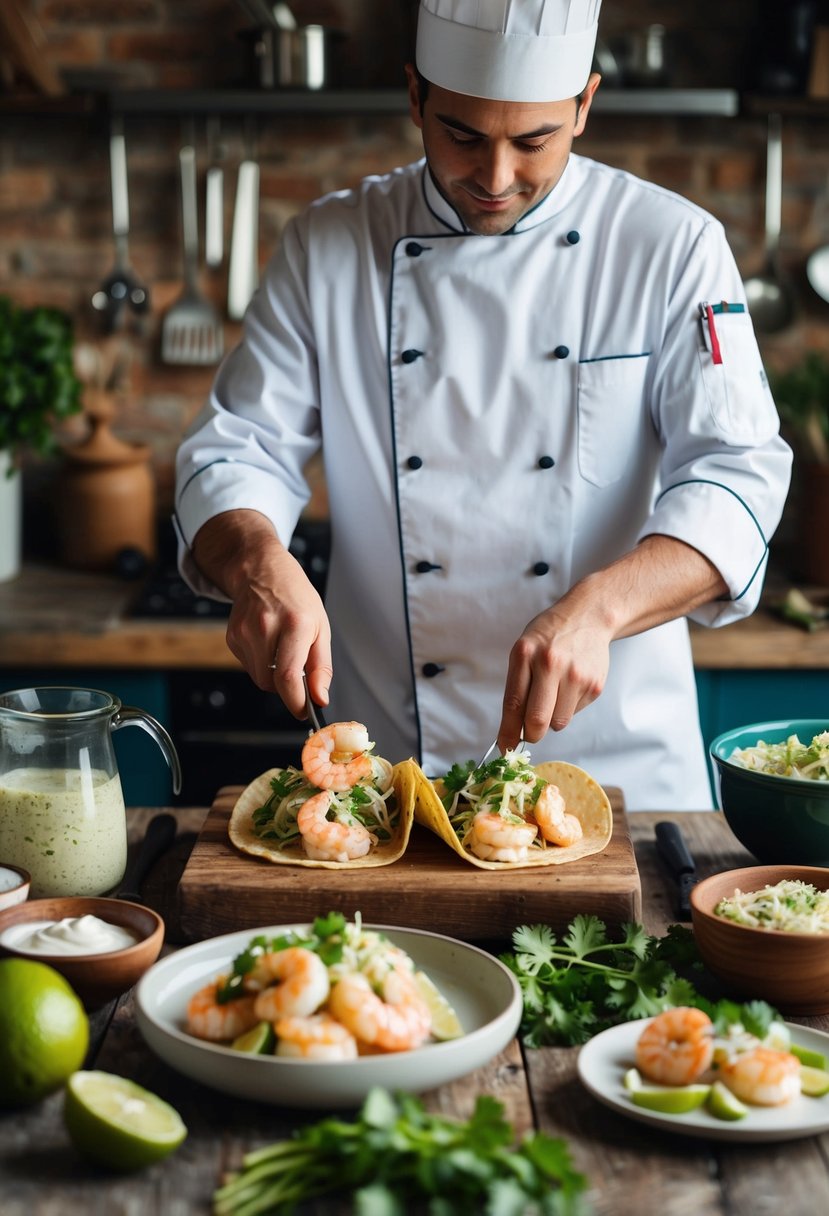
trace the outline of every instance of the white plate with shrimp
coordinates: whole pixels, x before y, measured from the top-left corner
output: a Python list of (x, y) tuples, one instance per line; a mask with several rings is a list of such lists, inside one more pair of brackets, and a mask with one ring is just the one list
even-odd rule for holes
[[(819, 1098), (800, 1095), (784, 1106), (772, 1107), (751, 1106), (747, 1115), (738, 1122), (724, 1121), (709, 1113), (704, 1106), (685, 1114), (663, 1114), (634, 1105), (624, 1085), (625, 1072), (633, 1066), (637, 1040), (651, 1019), (641, 1019), (613, 1027), (596, 1035), (581, 1048), (577, 1064), (580, 1079), (589, 1092), (601, 1103), (630, 1118), (660, 1129), (689, 1136), (718, 1140), (752, 1142), (793, 1140), (829, 1131), (829, 1094)], [(829, 1059), (829, 1034), (787, 1022), (793, 1044), (818, 1052)]]
[(186, 1032), (186, 1010), (191, 997), (221, 973), (230, 971), (234, 960), (256, 935), (279, 936), (291, 930), (304, 933), (310, 926), (299, 924), (238, 931), (183, 948), (151, 967), (136, 988), (136, 1012), (139, 1029), (150, 1048), (173, 1069), (210, 1087), (235, 1096), (278, 1105), (329, 1109), (357, 1107), (374, 1085), (417, 1093), (446, 1083), (480, 1068), (505, 1048), (517, 1032), (522, 1010), (521, 991), (513, 975), (498, 959), (480, 949), (451, 938), (428, 932), (389, 926), (365, 925), (366, 929), (380, 930), (427, 974), (453, 1007), (465, 1031), (461, 1037), (443, 1042), (429, 1042), (413, 1050), (359, 1056), (355, 1059), (321, 1061), (251, 1054), (195, 1038)]

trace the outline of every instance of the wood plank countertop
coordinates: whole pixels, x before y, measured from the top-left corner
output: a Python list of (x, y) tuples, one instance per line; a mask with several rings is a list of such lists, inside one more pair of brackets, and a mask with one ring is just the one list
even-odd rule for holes
[[(645, 1126), (601, 1105), (580, 1083), (577, 1073), (578, 1047), (528, 1048), (517, 1039), (483, 1068), (421, 1096), (427, 1109), (449, 1118), (468, 1119), (478, 1094), (489, 1094), (500, 1101), (518, 1137), (534, 1128), (564, 1141), (576, 1168), (586, 1175), (591, 1216), (612, 1216), (624, 1209), (646, 1216), (748, 1216), (783, 1211), (789, 1216), (808, 1216), (829, 1211), (829, 1133), (783, 1143), (745, 1143), (697, 1139)], [(180, 1075), (153, 1055), (137, 1029), (133, 992), (93, 1015), (93, 1039), (87, 1066), (131, 1077), (173, 1103), (189, 1128), (188, 1140), (163, 1163), (124, 1177), (84, 1164), (71, 1150), (62, 1121), (62, 1095), (57, 1093), (29, 1109), (0, 1112), (0, 1208), (5, 1216), (41, 1216), (128, 1213), (132, 1216), (209, 1214), (212, 1196), (226, 1170), (237, 1168), (244, 1153), (286, 1137), (331, 1111), (300, 1111), (224, 1096)], [(680, 823), (701, 877), (751, 862), (717, 812), (641, 812), (630, 815), (630, 828), (642, 883), (642, 920), (649, 933), (662, 936), (672, 921), (675, 891), (655, 852), (654, 824), (662, 818)], [(168, 952), (177, 940), (176, 888), (207, 812), (199, 808), (177, 808), (179, 834), (172, 848), (158, 861), (142, 887), (143, 899), (166, 918)], [(156, 809), (131, 807), (128, 816), (132, 849)], [(347, 1216), (351, 1205), (328, 1199), (307, 1206), (308, 1215)], [(815, 1029), (829, 1030), (829, 1016), (792, 1019)]]
[[(139, 587), (108, 575), (79, 573), (48, 564), (26, 564), (19, 578), (0, 584), (0, 669), (31, 666), (70, 667), (91, 666), (144, 669), (240, 669), (225, 643), (225, 622), (220, 619), (149, 620), (128, 617), (128, 608)], [(829, 669), (829, 629), (810, 633), (781, 619), (763, 605), (750, 618), (716, 630), (691, 625), (691, 638), (695, 667), (702, 669)], [(769, 604), (780, 591), (770, 590), (767, 597)]]

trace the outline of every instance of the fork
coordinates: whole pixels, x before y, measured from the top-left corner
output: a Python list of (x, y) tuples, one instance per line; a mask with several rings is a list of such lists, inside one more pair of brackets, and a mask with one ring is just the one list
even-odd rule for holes
[(206, 365), (219, 362), (223, 352), (223, 328), (218, 312), (211, 302), (203, 295), (198, 286), (198, 232), (195, 151), (191, 145), (180, 148), (183, 247), (184, 251), (184, 289), (165, 316), (162, 332), (162, 358), (167, 364)]

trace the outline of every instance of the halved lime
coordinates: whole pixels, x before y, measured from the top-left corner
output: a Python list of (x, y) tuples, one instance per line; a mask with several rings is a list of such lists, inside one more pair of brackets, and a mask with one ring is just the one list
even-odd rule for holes
[(665, 1114), (684, 1114), (695, 1110), (705, 1102), (710, 1092), (710, 1086), (703, 1084), (693, 1084), (688, 1086), (678, 1087), (643, 1088), (630, 1090), (631, 1101), (637, 1106)]
[(827, 1066), (827, 1061), (825, 1056), (820, 1052), (800, 1046), (796, 1044), (792, 1043), (788, 1049), (802, 1064), (816, 1069), (826, 1070)]
[(723, 1082), (718, 1080), (713, 1083), (706, 1103), (708, 1111), (718, 1119), (729, 1121), (735, 1121), (745, 1117), (748, 1113), (749, 1108), (741, 1102)]
[(128, 1079), (101, 1071), (77, 1071), (68, 1079), (64, 1102), (64, 1122), (74, 1145), (83, 1155), (111, 1169), (127, 1171), (143, 1167), (164, 1158), (182, 1143), (188, 1132), (177, 1111), (162, 1099)]
[(820, 1097), (829, 1093), (829, 1071), (805, 1064), (801, 1064), (800, 1073), (801, 1092), (807, 1096)]
[(414, 978), (418, 991), (428, 1007), (432, 1017), (431, 1033), (436, 1040), (445, 1041), (461, 1037), (465, 1032), (457, 1014), (447, 999), (440, 991), (429, 976), (424, 971), (415, 971)]
[(272, 1054), (275, 1041), (275, 1034), (272, 1024), (267, 1021), (260, 1021), (253, 1028), (234, 1039), (231, 1045), (234, 1050), (255, 1054)]

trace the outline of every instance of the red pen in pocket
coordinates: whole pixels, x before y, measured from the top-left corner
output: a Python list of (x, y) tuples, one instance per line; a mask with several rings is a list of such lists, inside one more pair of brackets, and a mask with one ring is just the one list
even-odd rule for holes
[(707, 322), (710, 337), (712, 360), (714, 364), (722, 364), (723, 360), (715, 324), (713, 307), (706, 301), (700, 305), (700, 310), (703, 316), (704, 321)]

